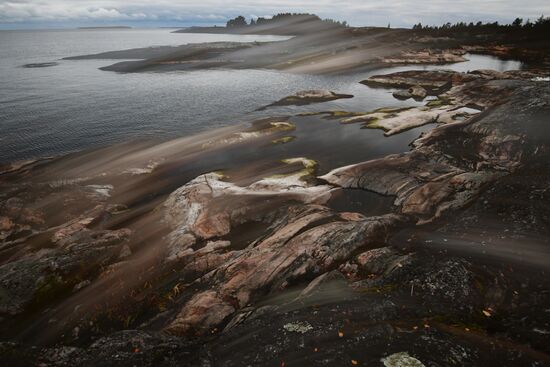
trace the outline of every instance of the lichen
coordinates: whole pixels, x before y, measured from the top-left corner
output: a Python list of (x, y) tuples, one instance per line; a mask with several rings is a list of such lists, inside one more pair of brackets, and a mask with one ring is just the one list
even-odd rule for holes
[(291, 131), (295, 129), (296, 128), (295, 125), (289, 122), (285, 122), (281, 121), (282, 122), (270, 122), (271, 128), (267, 129), (269, 131)]
[(297, 114), (297, 116), (316, 116), (325, 115), (324, 119), (336, 119), (350, 117), (361, 116), (367, 114), (367, 112), (353, 112), (341, 110), (327, 110), (329, 111), (311, 112), (305, 112)]
[(79, 283), (75, 281), (71, 282), (66, 282), (63, 278), (55, 274), (49, 274), (37, 280), (37, 289), (35, 295), (34, 303), (39, 305), (48, 303), (60, 297), (63, 293), (67, 291), (73, 287), (73, 283)]
[(372, 119), (367, 122), (363, 124), (362, 123), (362, 128), (375, 129), (381, 129), (385, 131), (388, 131), (388, 129), (379, 123), (381, 119), (373, 117)]
[(426, 107), (431, 108), (435, 108), (444, 106), (449, 105), (451, 104), (449, 99), (444, 97), (441, 97), (441, 96), (436, 99), (429, 101), (425, 104)]
[(285, 136), (280, 138), (272, 140), (272, 144), (285, 144), (290, 142), (294, 140), (295, 138), (295, 136)]
[(313, 328), (308, 322), (295, 322), (293, 323), (288, 323), (283, 326), (284, 329), (289, 332), (292, 332), (304, 334), (314, 329)]
[(283, 163), (288, 164), (302, 163), (303, 166), (307, 169), (313, 169), (317, 167), (318, 163), (314, 160), (303, 157), (298, 157), (296, 158), (283, 159), (282, 161)]
[(294, 177), (306, 182), (308, 178), (314, 175), (319, 164), (314, 160), (303, 157), (297, 157), (293, 158), (284, 159), (280, 162), (287, 164), (292, 164), (301, 163), (304, 167), (301, 171), (294, 172), (287, 174), (281, 174), (273, 175), (266, 178), (270, 179), (278, 179)]
[(381, 361), (386, 367), (426, 367), (422, 362), (415, 358), (410, 356), (407, 352), (401, 352), (399, 353), (395, 353), (385, 358), (382, 358)]
[(381, 113), (397, 113), (409, 110), (410, 109), (415, 108), (413, 107), (382, 107), (369, 112), (366, 114)]
[(367, 287), (359, 289), (359, 291), (366, 293), (389, 293), (397, 289), (399, 285), (395, 284), (383, 284), (385, 285), (377, 286)]

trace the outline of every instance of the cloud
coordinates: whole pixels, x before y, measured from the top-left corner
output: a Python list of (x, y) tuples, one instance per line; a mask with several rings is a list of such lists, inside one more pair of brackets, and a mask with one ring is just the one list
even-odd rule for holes
[(158, 0), (154, 2), (147, 0), (0, 0), (0, 24), (44, 24), (66, 22), (83, 22), (87, 23), (102, 22), (155, 22), (160, 24), (174, 22), (184, 23), (223, 24), (228, 18), (241, 14), (249, 18), (259, 14), (273, 14), (279, 12), (310, 12), (340, 20), (347, 20), (354, 25), (385, 25), (389, 22), (395, 26), (409, 26), (415, 23), (438, 24), (449, 21), (495, 21), (508, 22), (518, 16), (526, 18), (535, 18), (544, 13), (550, 15), (550, 2), (546, 0), (524, 0), (519, 8), (516, 0), (428, 0), (398, 0), (394, 1), (380, 0), (282, 0), (276, 1), (234, 0), (229, 3), (223, 0), (203, 0), (199, 1), (179, 0)]

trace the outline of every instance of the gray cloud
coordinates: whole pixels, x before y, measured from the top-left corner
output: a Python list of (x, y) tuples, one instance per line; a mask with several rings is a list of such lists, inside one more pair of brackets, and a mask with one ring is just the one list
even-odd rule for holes
[(179, 0), (158, 0), (154, 2), (143, 0), (0, 0), (0, 26), (16, 27), (31, 24), (37, 25), (86, 23), (135, 24), (144, 23), (161, 25), (166, 24), (222, 24), (230, 17), (241, 14), (248, 18), (259, 15), (263, 16), (284, 11), (316, 13), (323, 17), (328, 17), (347, 21), (354, 25), (385, 25), (390, 22), (393, 26), (409, 26), (418, 22), (426, 24), (439, 24), (443, 22), (470, 21), (495, 21), (508, 22), (518, 16), (533, 19), (543, 14), (550, 14), (550, 0), (524, 0), (519, 6), (517, 0), (399, 0), (395, 1), (381, 0), (283, 0), (275, 1), (233, 0), (229, 5), (227, 0), (203, 0), (199, 1)]

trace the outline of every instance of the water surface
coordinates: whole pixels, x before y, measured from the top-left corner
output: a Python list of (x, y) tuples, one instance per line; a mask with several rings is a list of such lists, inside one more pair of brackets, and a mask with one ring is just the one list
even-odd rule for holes
[[(139, 47), (220, 41), (278, 41), (287, 37), (269, 36), (171, 33), (168, 29), (133, 29), (125, 30), (0, 31), (0, 143), (0, 163), (24, 159), (55, 155), (141, 138), (163, 140), (191, 135), (203, 131), (247, 121), (261, 115), (254, 110), (300, 90), (322, 88), (356, 95), (353, 99), (336, 101), (303, 107), (285, 107), (269, 110), (263, 113), (290, 114), (305, 111), (336, 109), (359, 111), (390, 105), (394, 106), (416, 104), (410, 101), (397, 101), (391, 95), (392, 90), (372, 89), (358, 83), (374, 73), (364, 73), (342, 76), (297, 75), (267, 70), (213, 70), (159, 73), (122, 74), (97, 70), (116, 61), (109, 60), (60, 60), (64, 57)], [(471, 61), (448, 66), (444, 68), (463, 71), (484, 68), (504, 70), (521, 68), (520, 62), (502, 61), (489, 56), (468, 55)], [(434, 68), (439, 66), (416, 66), (377, 70), (375, 74), (407, 69)], [(23, 68), (23, 64), (56, 62), (55, 67)]]

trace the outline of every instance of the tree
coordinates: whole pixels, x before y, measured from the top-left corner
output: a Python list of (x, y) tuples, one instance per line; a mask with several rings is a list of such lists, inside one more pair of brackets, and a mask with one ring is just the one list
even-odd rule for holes
[(232, 28), (245, 27), (248, 25), (245, 18), (242, 16), (237, 16), (236, 18), (229, 20), (226, 24), (227, 28)]
[(517, 28), (521, 27), (522, 23), (523, 23), (523, 19), (518, 17), (519, 18), (517, 18), (513, 21), (512, 26), (517, 27)]

